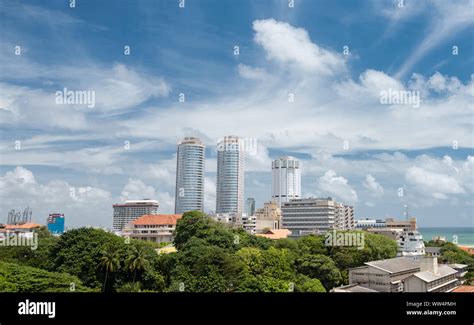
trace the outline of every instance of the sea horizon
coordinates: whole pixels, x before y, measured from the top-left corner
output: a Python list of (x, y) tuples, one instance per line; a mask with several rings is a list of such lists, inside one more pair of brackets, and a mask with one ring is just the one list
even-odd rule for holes
[(420, 232), (423, 237), (423, 241), (430, 241), (434, 237), (438, 236), (445, 237), (448, 242), (455, 243), (457, 238), (457, 246), (474, 246), (474, 227), (418, 227), (418, 231)]

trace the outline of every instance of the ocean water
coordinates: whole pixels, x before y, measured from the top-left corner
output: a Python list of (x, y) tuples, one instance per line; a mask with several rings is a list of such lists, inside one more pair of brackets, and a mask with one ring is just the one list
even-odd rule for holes
[(445, 237), (448, 242), (454, 242), (457, 236), (457, 244), (463, 246), (463, 245), (470, 246), (474, 246), (474, 228), (464, 227), (441, 227), (437, 228), (433, 227), (419, 227), (418, 231), (422, 234), (424, 242), (425, 241), (433, 240), (431, 239), (436, 236), (440, 236)]

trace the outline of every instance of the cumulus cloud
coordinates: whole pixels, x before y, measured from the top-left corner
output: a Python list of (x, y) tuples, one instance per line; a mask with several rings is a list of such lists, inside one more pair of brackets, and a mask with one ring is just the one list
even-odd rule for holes
[(268, 19), (264, 20), (257, 20), (253, 22), (253, 28), (256, 33), (254, 39), (256, 43), (262, 46), (265, 50), (268, 58), (283, 64), (290, 64), (305, 69), (325, 75), (332, 75), (346, 70), (345, 62), (340, 54), (323, 48), (312, 42), (306, 30), (302, 28), (298, 28), (284, 22), (280, 22), (273, 19)]
[(414, 166), (411, 166), (407, 171), (405, 176), (407, 181), (432, 195), (433, 197), (441, 199), (447, 198), (446, 194), (459, 194), (465, 192), (463, 188), (456, 179), (450, 176), (445, 174), (432, 172), (422, 168)]
[(102, 215), (105, 211), (111, 211), (111, 193), (106, 190), (100, 188), (89, 186), (74, 186), (62, 180), (55, 179), (45, 183), (41, 183), (37, 181), (32, 171), (18, 165), (15, 169), (6, 172), (3, 176), (0, 176), (0, 198), (2, 202), (0, 206), (0, 214), (5, 217), (10, 209), (20, 210), (28, 206), (32, 208), (33, 212), (33, 221), (44, 225), (49, 213), (65, 213), (67, 226), (71, 227), (81, 225), (89, 225), (108, 224), (107, 220), (111, 220), (112, 215), (108, 216)]
[(342, 200), (342, 203), (351, 204), (355, 204), (358, 200), (358, 196), (356, 191), (348, 184), (348, 180), (341, 176), (337, 176), (334, 170), (328, 170), (324, 175), (319, 178), (317, 182), (317, 186), (321, 196), (333, 196), (338, 199)]
[(166, 191), (157, 191), (153, 186), (145, 184), (141, 179), (135, 178), (130, 178), (127, 183), (123, 188), (121, 194), (121, 201), (130, 200), (136, 200), (147, 199), (158, 200), (159, 204), (159, 213), (173, 213), (174, 209), (174, 193), (172, 194)]
[(383, 196), (384, 192), (384, 190), (381, 184), (379, 184), (376, 180), (371, 174), (367, 174), (365, 179), (363, 183), (363, 185), (366, 189), (370, 191), (371, 195), (376, 196)]

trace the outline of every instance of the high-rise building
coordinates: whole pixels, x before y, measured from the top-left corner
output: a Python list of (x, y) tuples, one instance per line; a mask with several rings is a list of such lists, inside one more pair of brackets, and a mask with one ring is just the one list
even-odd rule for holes
[(175, 214), (181, 214), (185, 212), (194, 210), (203, 211), (204, 205), (204, 188), (205, 166), (205, 146), (200, 139), (193, 137), (187, 137), (178, 145), (177, 156), (176, 181), (175, 206)]
[(330, 230), (347, 230), (354, 227), (353, 207), (338, 203), (330, 198), (317, 198), (295, 199), (282, 203), (282, 220), (283, 228), (287, 228), (292, 232), (292, 236), (301, 236), (311, 234), (323, 233)]
[(301, 199), (301, 181), (300, 162), (295, 157), (289, 156), (283, 156), (272, 162), (272, 200), (276, 201), (281, 206), (282, 203), (287, 202), (292, 199)]
[(244, 151), (243, 144), (237, 136), (226, 136), (217, 144), (217, 164), (216, 213), (243, 213), (244, 187)]
[(54, 213), (50, 214), (47, 219), (47, 228), (50, 233), (55, 235), (59, 235), (64, 233), (64, 229), (65, 221), (64, 214)]
[(124, 227), (133, 221), (140, 217), (144, 215), (157, 215), (159, 205), (158, 201), (154, 200), (145, 199), (143, 200), (128, 200), (123, 204), (114, 204), (113, 207), (114, 210), (113, 215), (113, 229), (116, 231), (122, 231)]
[(255, 212), (255, 199), (253, 198), (247, 198), (246, 203), (246, 207), (245, 212), (250, 216), (254, 216)]

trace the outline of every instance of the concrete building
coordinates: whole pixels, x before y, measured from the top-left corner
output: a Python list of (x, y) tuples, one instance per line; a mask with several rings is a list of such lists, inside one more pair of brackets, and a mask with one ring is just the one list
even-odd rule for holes
[(464, 264), (455, 263), (453, 264), (448, 264), (448, 266), (455, 270), (457, 272), (456, 275), (457, 280), (458, 278), (457, 285), (459, 286), (463, 285), (465, 282), (465, 276), (467, 275), (469, 266)]
[(261, 233), (265, 229), (280, 229), (282, 222), (282, 213), (278, 203), (271, 201), (264, 203), (263, 208), (258, 208), (255, 215), (256, 217), (256, 229), (257, 233)]
[(393, 218), (387, 218), (385, 219), (385, 223), (387, 228), (401, 228), (405, 231), (416, 231), (417, 229), (417, 224), (416, 217), (415, 219), (414, 217), (407, 220), (397, 220)]
[(123, 204), (113, 204), (113, 229), (116, 231), (121, 231), (125, 227), (131, 222), (144, 215), (157, 215), (159, 205), (158, 201), (154, 200), (145, 199), (143, 200), (128, 200)]
[(399, 257), (395, 258), (369, 262), (364, 263), (364, 266), (349, 269), (349, 285), (357, 285), (381, 292), (403, 292), (403, 280), (412, 275), (420, 271), (420, 263), (406, 257)]
[(250, 216), (254, 216), (255, 214), (255, 199), (253, 198), (247, 198), (246, 203), (245, 209), (245, 213)]
[(365, 230), (370, 233), (382, 235), (386, 237), (396, 241), (399, 240), (403, 233), (403, 229), (399, 228), (370, 228)]
[(65, 221), (64, 214), (54, 213), (50, 214), (47, 219), (47, 228), (50, 233), (54, 235), (60, 235), (64, 233), (65, 223)]
[(180, 214), (161, 214), (159, 215), (144, 215), (131, 222), (123, 231), (123, 236), (141, 240), (150, 241), (157, 243), (168, 242), (172, 242), (174, 238), (173, 232), (176, 228), (177, 221), (183, 216)]
[(425, 257), (420, 262), (420, 270), (404, 280), (404, 292), (450, 292), (458, 285), (457, 271), (449, 266), (447, 265), (438, 265), (437, 258), (435, 257)]
[(217, 144), (217, 173), (216, 196), (216, 213), (243, 213), (244, 187), (244, 151), (243, 144), (237, 136), (226, 136)]
[(179, 143), (177, 151), (176, 183), (175, 204), (175, 214), (181, 214), (185, 212), (194, 210), (203, 211), (204, 205), (204, 190), (205, 168), (205, 145), (197, 137), (187, 137)]
[(439, 257), (441, 254), (441, 247), (425, 247), (425, 252), (427, 256), (435, 257)]
[(289, 229), (294, 237), (315, 234), (323, 233), (330, 230), (346, 230), (354, 224), (353, 219), (354, 213), (352, 207), (343, 205), (338, 203), (330, 198), (318, 198), (296, 199), (282, 203), (282, 228)]
[(365, 218), (367, 219), (361, 219), (355, 220), (355, 228), (359, 229), (363, 229), (363, 230), (367, 229), (371, 229), (376, 228), (376, 229), (381, 228), (386, 228), (386, 222), (380, 219), (371, 219)]
[(253, 235), (256, 234), (256, 217), (252, 215), (249, 215), (245, 213), (236, 216), (236, 226), (242, 227), (246, 232)]
[(282, 203), (290, 201), (292, 199), (301, 199), (301, 178), (300, 161), (291, 156), (283, 156), (272, 162), (272, 200), (276, 202), (281, 206)]
[(378, 292), (378, 291), (364, 287), (358, 285), (352, 284), (354, 285), (347, 285), (339, 287), (334, 288), (329, 291), (331, 292), (342, 293), (361, 292)]
[(398, 249), (397, 256), (402, 256), (411, 257), (417, 259), (422, 258), (425, 254), (425, 248), (423, 238), (421, 234), (417, 231), (403, 231), (400, 237), (397, 241)]
[(336, 229), (341, 230), (349, 230), (354, 228), (355, 226), (354, 215), (354, 210), (352, 206), (345, 205), (340, 203), (335, 204), (337, 208), (337, 212), (335, 220), (335, 225)]

